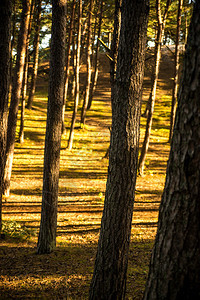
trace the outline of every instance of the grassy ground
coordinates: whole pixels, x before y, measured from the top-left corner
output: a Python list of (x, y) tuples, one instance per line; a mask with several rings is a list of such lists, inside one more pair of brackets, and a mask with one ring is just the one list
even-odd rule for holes
[[(33, 110), (26, 111), (25, 124), (25, 141), (23, 145), (16, 143), (10, 197), (3, 200), (3, 216), (6, 239), (0, 241), (0, 299), (87, 299), (89, 286), (92, 275), (103, 207), (107, 173), (108, 160), (103, 158), (109, 145), (109, 139), (110, 135), (108, 127), (111, 123), (110, 90), (109, 83), (108, 62), (105, 57), (101, 57), (101, 70), (97, 89), (92, 107), (87, 116), (87, 124), (84, 129), (80, 129), (78, 120), (76, 128), (73, 149), (70, 151), (66, 149), (72, 110), (71, 102), (66, 108), (66, 121), (67, 133), (62, 139), (60, 173), (58, 219), (57, 250), (52, 254), (39, 256), (35, 254), (40, 218), (44, 143), (46, 116), (47, 94), (47, 82), (39, 79), (35, 97)], [(137, 183), (130, 250), (127, 284), (127, 299), (142, 299), (151, 251), (156, 231), (159, 204), (164, 184), (166, 164), (169, 150), (168, 142), (172, 77), (171, 73), (172, 65), (171, 59), (164, 53), (161, 69), (149, 152), (144, 176), (138, 178)], [(143, 108), (148, 97), (150, 80), (149, 75), (150, 66), (148, 65), (144, 85)], [(141, 142), (144, 134), (146, 119), (141, 119)]]

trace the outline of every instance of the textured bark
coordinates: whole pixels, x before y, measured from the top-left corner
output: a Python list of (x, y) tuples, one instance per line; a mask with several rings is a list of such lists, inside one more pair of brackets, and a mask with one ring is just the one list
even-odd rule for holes
[(86, 115), (89, 99), (90, 87), (92, 70), (91, 63), (91, 26), (92, 14), (93, 4), (93, 0), (90, 0), (89, 10), (88, 15), (87, 34), (86, 54), (86, 56), (87, 74), (84, 94), (84, 99), (81, 114), (81, 124), (85, 124)]
[(36, 83), (38, 68), (39, 50), (40, 29), (41, 23), (41, 0), (36, 0), (36, 7), (37, 11), (36, 16), (36, 21), (35, 34), (33, 46), (34, 53), (33, 56), (33, 67), (31, 76), (31, 80), (29, 94), (27, 105), (27, 108), (30, 109), (32, 108), (34, 94), (35, 92)]
[(11, 101), (9, 110), (8, 123), (7, 135), (6, 158), (6, 162), (4, 176), (4, 193), (7, 197), (9, 195), (10, 187), (10, 183), (12, 168), (13, 157), (14, 153), (15, 139), (17, 119), (18, 109), (21, 91), (22, 82), (23, 76), (23, 71), (25, 60), (26, 44), (30, 14), (30, 0), (23, 0), (22, 2), (23, 6), (19, 36), (18, 35), (17, 55), (16, 64), (14, 72), (13, 85), (12, 90)]
[(79, 0), (78, 23), (77, 43), (76, 58), (76, 68), (75, 72), (76, 82), (74, 100), (74, 107), (71, 124), (69, 137), (68, 144), (68, 149), (72, 149), (74, 133), (75, 124), (76, 120), (77, 113), (79, 100), (79, 77), (80, 59), (80, 53), (81, 35), (81, 29), (82, 11), (82, 0)]
[(174, 78), (172, 94), (171, 116), (170, 119), (170, 127), (169, 142), (171, 142), (173, 131), (175, 118), (177, 99), (178, 84), (179, 66), (179, 41), (180, 37), (181, 21), (181, 15), (183, 3), (183, 0), (179, 0), (178, 6), (177, 19), (176, 41), (175, 50), (174, 69)]
[(174, 131), (172, 139), (170, 155), (167, 170), (166, 180), (159, 213), (158, 230), (150, 264), (150, 269), (145, 292), (144, 299), (189, 300), (193, 299), (195, 300), (200, 299), (200, 229), (200, 121), (200, 102), (199, 100), (200, 88), (200, 2), (199, 0), (194, 5), (194, 10), (188, 37), (188, 42), (186, 50), (182, 81), (180, 85), (177, 110), (176, 114)]
[(98, 77), (98, 73), (99, 57), (99, 40), (101, 32), (101, 28), (103, 12), (103, 0), (100, 0), (99, 3), (99, 7), (98, 11), (99, 15), (98, 29), (97, 40), (95, 56), (94, 61), (94, 71), (92, 74), (92, 76), (90, 88), (89, 99), (87, 109), (88, 110), (91, 108), (93, 97), (96, 87)]
[(139, 128), (143, 77), (146, 35), (148, 12), (148, 1), (144, 1), (122, 0), (122, 16), (117, 68), (114, 93), (112, 96), (113, 101), (112, 110), (112, 125), (110, 155), (104, 208), (94, 272), (90, 290), (90, 299), (122, 299), (125, 294), (129, 244), (130, 238), (135, 186), (137, 170), (137, 161), (139, 141)]
[(148, 100), (146, 112), (147, 118), (145, 134), (143, 143), (139, 160), (138, 170), (140, 175), (143, 175), (144, 167), (145, 163), (146, 155), (148, 151), (150, 136), (153, 119), (153, 115), (156, 96), (157, 81), (158, 79), (159, 70), (161, 55), (161, 46), (163, 39), (166, 20), (170, 4), (171, 4), (171, 0), (167, 0), (166, 4), (165, 11), (162, 18), (161, 11), (161, 5), (160, 0), (156, 0), (156, 5), (157, 19), (158, 27), (156, 39), (155, 44), (155, 52), (154, 57), (155, 57), (153, 70), (151, 80), (151, 88), (150, 95)]
[(10, 69), (10, 50), (11, 28), (11, 22), (12, 4), (12, 0), (2, 0), (0, 3), (0, 17), (1, 15), (0, 24), (0, 233), (1, 235), (2, 221), (2, 199), (3, 189), (2, 191), (4, 174), (6, 147), (7, 120), (8, 104), (9, 89)]
[(56, 246), (57, 211), (58, 191), (59, 174), (60, 152), (62, 121), (63, 91), (64, 93), (64, 74), (65, 52), (66, 22), (66, 0), (52, 0), (52, 29), (51, 48), (49, 88), (48, 97), (47, 120), (45, 143), (44, 163), (43, 180), (42, 207), (40, 229), (37, 248), (37, 254), (51, 253)]
[(67, 95), (68, 89), (69, 75), (70, 57), (71, 49), (72, 37), (74, 21), (75, 9), (75, 4), (76, 6), (75, 0), (73, 0), (72, 5), (71, 16), (70, 21), (69, 32), (67, 48), (66, 53), (66, 58), (65, 69), (66, 67), (65, 74), (64, 91), (63, 103), (62, 118), (62, 134), (64, 134), (66, 132), (64, 120), (65, 114), (65, 108)]

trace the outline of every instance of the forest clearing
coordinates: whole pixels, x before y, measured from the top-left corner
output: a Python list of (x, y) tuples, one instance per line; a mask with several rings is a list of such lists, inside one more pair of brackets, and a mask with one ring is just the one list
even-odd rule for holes
[[(32, 110), (26, 110), (25, 121), (25, 140), (22, 146), (16, 142), (10, 196), (3, 199), (3, 210), (4, 232), (8, 234), (5, 240), (0, 242), (0, 255), (1, 272), (0, 289), (1, 299), (86, 299), (88, 295), (95, 257), (101, 221), (107, 175), (108, 159), (104, 158), (109, 145), (111, 116), (109, 68), (109, 61), (104, 53), (100, 58), (100, 74), (93, 104), (88, 114), (85, 127), (81, 129), (78, 119), (76, 126), (73, 149), (70, 151), (66, 149), (72, 110), (72, 105), (67, 105), (65, 118), (67, 130), (66, 135), (62, 137), (59, 188), (57, 242), (57, 249), (53, 254), (40, 256), (36, 255), (36, 248), (41, 209), (44, 143), (46, 120), (47, 90), (47, 82), (42, 77), (38, 77), (36, 93)], [(144, 176), (137, 178), (136, 194), (133, 217), (131, 241), (129, 257), (127, 287), (127, 299), (131, 299), (134, 292), (134, 299), (141, 299), (144, 290), (149, 261), (157, 226), (158, 210), (163, 188), (169, 149), (169, 129), (173, 63), (169, 50), (164, 47), (161, 65), (150, 146)], [(150, 74), (148, 65), (144, 78), (143, 105), (144, 110), (149, 91)], [(143, 138), (146, 118), (141, 118), (141, 143)], [(85, 68), (83, 64), (81, 69), (82, 83), (83, 81)]]
[(200, 300), (200, 97), (200, 0), (50, 0), (1, 0), (0, 5), (0, 235), (0, 299), (25, 299), (152, 300)]

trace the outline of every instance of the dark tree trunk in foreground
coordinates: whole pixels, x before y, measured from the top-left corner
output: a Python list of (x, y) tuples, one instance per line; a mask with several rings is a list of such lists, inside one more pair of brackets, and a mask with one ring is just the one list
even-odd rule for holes
[(78, 17), (78, 24), (77, 41), (76, 58), (75, 77), (75, 83), (76, 81), (74, 100), (74, 106), (71, 124), (69, 137), (68, 144), (67, 148), (70, 150), (72, 149), (74, 133), (76, 118), (78, 109), (79, 99), (79, 77), (80, 59), (80, 54), (81, 36), (81, 29), (82, 11), (82, 0), (79, 0)]
[(198, 0), (194, 5), (194, 10), (188, 37), (188, 44), (186, 50), (182, 81), (180, 86), (174, 131), (172, 141), (164, 192), (162, 198), (160, 209), (157, 235), (152, 255), (144, 299), (189, 300), (195, 300), (200, 299), (200, 192), (200, 86), (200, 1)]
[(178, 84), (179, 66), (179, 41), (180, 37), (181, 21), (181, 15), (183, 3), (183, 0), (179, 0), (177, 17), (177, 21), (176, 40), (175, 50), (174, 69), (174, 78), (172, 94), (172, 103), (171, 110), (170, 127), (169, 142), (171, 142), (173, 131), (174, 124), (175, 118), (176, 109), (177, 99)]
[(29, 94), (27, 105), (27, 109), (31, 109), (33, 104), (33, 99), (35, 91), (36, 83), (38, 68), (39, 50), (40, 29), (41, 23), (41, 0), (37, 0), (36, 3), (36, 21), (35, 34), (33, 46), (34, 53), (33, 56), (33, 67), (31, 76), (31, 80)]
[(4, 170), (5, 164), (6, 144), (7, 122), (8, 103), (9, 89), (10, 62), (11, 57), (10, 54), (11, 25), (12, 2), (11, 0), (0, 0), (0, 16), (1, 14), (0, 23), (0, 233), (1, 235), (2, 219), (2, 196), (3, 192), (2, 188), (3, 186)]
[(148, 100), (146, 113), (147, 115), (147, 119), (144, 139), (143, 143), (139, 160), (138, 170), (140, 175), (143, 175), (145, 161), (149, 146), (150, 136), (152, 126), (153, 118), (154, 107), (156, 98), (156, 93), (157, 85), (159, 70), (161, 55), (161, 47), (163, 39), (164, 32), (166, 21), (167, 16), (170, 4), (171, 4), (171, 0), (167, 0), (164, 13), (162, 17), (161, 10), (161, 2), (160, 0), (156, 0), (156, 7), (157, 19), (158, 27), (156, 39), (155, 44), (155, 52), (154, 57), (155, 57), (153, 70), (151, 80), (151, 88), (150, 95)]
[(65, 46), (66, 28), (66, 0), (52, 0), (52, 31), (51, 48), (49, 90), (47, 116), (47, 120), (45, 144), (44, 162), (43, 183), (42, 206), (40, 229), (37, 248), (37, 254), (51, 253), (56, 246), (57, 211), (58, 193), (59, 172), (60, 156), (61, 133), (62, 127), (62, 109), (63, 103), (64, 81)]
[(6, 161), (4, 177), (4, 194), (8, 197), (10, 190), (10, 182), (12, 169), (12, 165), (14, 152), (15, 140), (17, 120), (18, 109), (21, 91), (23, 75), (23, 71), (25, 60), (26, 44), (30, 14), (30, 0), (22, 0), (23, 8), (22, 12), (20, 30), (18, 38), (17, 53), (16, 65), (15, 67), (14, 74), (12, 91), (11, 100), (9, 111), (8, 122), (7, 136), (6, 155)]
[(143, 77), (145, 50), (147, 22), (148, 16), (148, 1), (122, 0), (122, 16), (117, 68), (115, 83), (115, 87), (112, 97), (113, 101), (112, 110), (112, 125), (110, 155), (106, 190), (105, 203), (102, 221), (94, 272), (90, 290), (90, 299), (120, 299), (124, 297), (126, 286), (126, 276), (128, 260), (128, 252), (130, 239), (133, 208), (135, 187), (137, 170), (137, 164), (139, 141), (139, 128)]

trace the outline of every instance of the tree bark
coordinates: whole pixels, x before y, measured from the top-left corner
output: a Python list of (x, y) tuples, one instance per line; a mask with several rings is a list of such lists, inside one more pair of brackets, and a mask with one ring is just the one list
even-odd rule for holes
[(167, 170), (166, 180), (159, 213), (158, 229), (150, 263), (150, 268), (144, 296), (144, 300), (168, 299), (173, 300), (200, 299), (200, 229), (200, 139), (200, 103), (199, 99), (200, 87), (200, 3), (199, 0), (194, 3), (194, 9), (188, 37), (188, 42), (186, 50), (182, 81), (180, 85), (177, 110), (176, 114), (174, 131), (172, 139), (171, 148)]
[(45, 144), (44, 162), (43, 181), (42, 206), (40, 229), (37, 248), (37, 254), (51, 253), (56, 246), (57, 211), (58, 191), (59, 174), (60, 154), (61, 135), (62, 125), (62, 108), (63, 104), (64, 82), (65, 47), (66, 29), (66, 0), (52, 0), (52, 32), (51, 47), (50, 70), (49, 95), (48, 99), (47, 120)]
[(22, 2), (23, 6), (19, 36), (18, 35), (17, 55), (16, 64), (14, 74), (12, 91), (11, 100), (9, 111), (8, 122), (7, 135), (6, 158), (6, 162), (4, 176), (4, 194), (9, 197), (10, 187), (10, 182), (12, 169), (12, 165), (14, 152), (15, 140), (17, 120), (18, 109), (21, 91), (22, 82), (23, 76), (23, 71), (25, 60), (26, 44), (30, 14), (30, 0), (23, 0)]
[(1, 17), (0, 22), (0, 233), (1, 235), (2, 221), (2, 201), (3, 187), (4, 171), (6, 155), (6, 145), (7, 123), (8, 104), (9, 90), (10, 68), (10, 61), (11, 57), (10, 52), (11, 40), (11, 24), (12, 4), (12, 0), (2, 0), (0, 3), (0, 13)]
[(154, 58), (155, 56), (154, 65), (151, 81), (151, 90), (149, 98), (147, 105), (147, 118), (145, 134), (143, 143), (139, 160), (138, 170), (140, 175), (143, 175), (146, 156), (146, 155), (148, 151), (150, 136), (153, 119), (153, 115), (156, 96), (157, 81), (158, 79), (159, 70), (161, 55), (161, 46), (163, 39), (166, 20), (170, 4), (171, 4), (171, 0), (167, 0), (163, 17), (162, 18), (161, 11), (161, 7), (160, 0), (156, 0), (156, 5), (157, 19), (158, 27), (156, 39), (155, 44), (155, 51)]
[(94, 272), (90, 290), (90, 295), (89, 299), (121, 299), (125, 297), (126, 281), (126, 275), (128, 259), (128, 253), (131, 230), (132, 217), (137, 167), (137, 161), (139, 142), (139, 129), (144, 62), (147, 24), (148, 14), (148, 1), (144, 1), (122, 0), (121, 14), (122, 18), (115, 86), (112, 97), (113, 101), (112, 110), (112, 125), (110, 155), (104, 208)]
[(35, 34), (33, 46), (34, 51), (33, 58), (33, 67), (32, 71), (30, 87), (28, 100), (26, 108), (31, 109), (33, 104), (33, 99), (35, 91), (36, 83), (38, 68), (39, 50), (40, 29), (41, 25), (41, 0), (36, 0), (36, 21)]
[(86, 54), (87, 70), (87, 74), (85, 86), (84, 99), (81, 114), (81, 124), (85, 124), (86, 115), (89, 99), (90, 87), (92, 70), (91, 63), (91, 26), (92, 14), (93, 4), (93, 0), (90, 0), (89, 10), (88, 14), (88, 18), (87, 31), (88, 29), (87, 36)]
[(181, 14), (182, 10), (183, 0), (179, 0), (178, 6), (177, 19), (176, 41), (175, 50), (174, 69), (174, 78), (172, 94), (171, 114), (170, 121), (170, 127), (169, 142), (171, 143), (172, 136), (173, 132), (175, 118), (176, 108), (177, 98), (178, 84), (179, 66), (179, 41), (180, 37), (181, 21)]
[(75, 72), (76, 82), (74, 100), (74, 107), (71, 124), (69, 137), (68, 144), (67, 148), (70, 150), (72, 149), (74, 133), (75, 124), (76, 120), (77, 113), (79, 100), (79, 77), (80, 59), (80, 54), (81, 36), (81, 31), (82, 13), (82, 0), (79, 0), (78, 22), (78, 24), (77, 41), (76, 60), (76, 68)]

